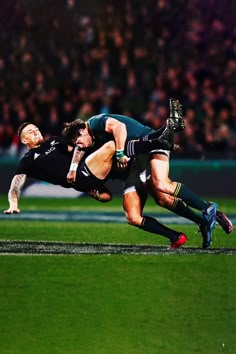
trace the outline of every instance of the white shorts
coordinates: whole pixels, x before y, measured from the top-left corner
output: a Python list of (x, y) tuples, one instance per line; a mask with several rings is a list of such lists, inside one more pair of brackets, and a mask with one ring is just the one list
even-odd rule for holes
[(147, 180), (151, 177), (150, 169), (149, 156), (147, 155), (139, 155), (134, 160), (129, 171), (129, 174), (124, 184), (124, 189), (123, 194), (124, 194), (136, 191), (144, 184), (145, 184)]
[(149, 153), (152, 154), (158, 154), (167, 155), (165, 156), (170, 157), (170, 151), (161, 149), (156, 149), (158, 150), (153, 150)]

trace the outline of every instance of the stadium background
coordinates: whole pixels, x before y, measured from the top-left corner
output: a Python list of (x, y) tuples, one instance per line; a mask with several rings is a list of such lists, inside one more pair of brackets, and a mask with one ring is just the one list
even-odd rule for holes
[[(133, 0), (120, 2), (104, 0), (98, 2), (89, 0), (85, 2), (71, 0), (9, 1), (3, 0), (1, 4), (0, 19), (0, 38), (1, 42), (0, 65), (0, 147), (1, 193), (6, 193), (16, 163), (25, 151), (19, 141), (16, 133), (18, 125), (29, 120), (38, 125), (46, 137), (53, 134), (59, 134), (65, 121), (70, 121), (78, 117), (84, 119), (101, 112), (111, 112), (129, 115), (145, 124), (158, 128), (165, 123), (168, 112), (168, 97), (178, 97), (183, 104), (187, 125), (186, 130), (176, 136), (176, 142), (182, 147), (172, 155), (172, 160), (187, 159), (190, 163), (184, 163), (184, 173), (175, 174), (177, 161), (173, 170), (173, 177), (181, 177), (184, 182), (193, 181), (192, 187), (202, 194), (211, 186), (212, 192), (227, 196), (235, 194), (232, 182), (236, 176), (234, 163), (236, 152), (236, 104), (235, 100), (236, 82), (236, 31), (235, 22), (236, 6), (234, 1), (227, 1), (212, 0), (207, 2), (198, 0), (190, 1), (149, 0), (145, 1)], [(225, 187), (219, 191), (219, 186), (223, 176), (225, 180)], [(201, 177), (197, 172), (203, 166), (203, 173)], [(179, 172), (183, 167), (183, 163), (180, 163)], [(195, 175), (190, 174), (195, 169)], [(206, 181), (201, 184), (200, 179)]]

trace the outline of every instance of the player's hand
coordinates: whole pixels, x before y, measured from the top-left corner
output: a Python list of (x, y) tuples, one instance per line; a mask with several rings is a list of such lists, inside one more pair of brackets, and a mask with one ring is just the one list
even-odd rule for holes
[(100, 196), (100, 194), (98, 190), (92, 190), (87, 193), (93, 198), (97, 200), (99, 200)]
[(69, 171), (67, 175), (67, 182), (71, 184), (75, 183), (76, 177), (76, 171)]
[(103, 203), (108, 202), (112, 200), (112, 193), (111, 195), (110, 191), (106, 190), (98, 191), (100, 190), (91, 190), (91, 191), (87, 193), (93, 198)]
[(128, 161), (129, 163), (130, 158), (125, 155), (122, 157), (116, 157), (117, 163), (118, 168), (126, 168), (128, 165)]
[(118, 169), (119, 168), (126, 168), (130, 159), (130, 158), (125, 155), (124, 150), (116, 150), (115, 155), (117, 162)]
[(20, 213), (20, 209), (16, 208), (13, 208), (11, 207), (9, 208), (2, 213), (7, 214), (15, 214), (13, 213), (19, 214)]

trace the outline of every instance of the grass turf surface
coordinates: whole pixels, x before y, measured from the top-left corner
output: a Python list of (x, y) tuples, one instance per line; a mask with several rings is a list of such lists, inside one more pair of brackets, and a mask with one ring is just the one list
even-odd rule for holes
[(233, 294), (235, 294), (234, 271), (234, 257), (214, 256), (184, 256), (162, 257), (118, 256), (112, 257), (102, 256), (36, 257), (1, 257), (0, 262), (1, 290), (0, 294), (1, 332), (1, 353), (27, 354), (36, 353), (75, 353), (132, 353), (136, 354), (147, 353), (235, 353), (235, 307)]
[[(0, 315), (1, 351), (4, 354), (58, 354), (119, 354), (155, 354), (192, 354), (235, 353), (236, 310), (234, 301), (236, 293), (235, 274), (235, 256), (213, 255), (176, 255), (167, 256), (100, 256), (0, 256)], [(168, 245), (164, 238), (145, 233), (128, 225), (85, 223), (12, 221), (8, 219), (0, 222), (1, 239), (24, 240), (49, 240), (53, 241), (151, 244)], [(35, 208), (64, 210), (76, 208), (77, 201), (30, 200), (25, 198), (21, 210)], [(218, 225), (214, 235), (214, 247), (236, 247), (235, 232), (231, 235), (224, 235)], [(201, 237), (196, 233), (197, 227), (183, 225), (181, 229), (189, 235), (188, 246), (201, 246)], [(88, 201), (84, 198), (79, 203), (81, 208), (94, 209), (99, 205), (94, 201)], [(114, 200), (112, 204), (102, 205), (102, 208), (120, 209), (120, 201)], [(234, 212), (235, 202), (221, 201), (221, 205), (225, 203), (227, 211)], [(154, 208), (151, 203), (148, 208)], [(180, 226), (172, 225), (175, 229)]]
[[(22, 211), (27, 210), (64, 210), (68, 211), (73, 210), (104, 210), (122, 211), (122, 197), (115, 197), (111, 202), (107, 203), (100, 203), (96, 201), (91, 198), (84, 197), (71, 199), (72, 198), (44, 198), (22, 197), (20, 201), (19, 206)], [(230, 212), (236, 213), (236, 200), (232, 198), (223, 198), (219, 199), (215, 199), (214, 201), (217, 202), (222, 210), (227, 213)], [(154, 211), (160, 213), (167, 213), (167, 210), (155, 204), (153, 200), (149, 198), (145, 206), (145, 211)], [(0, 195), (0, 210), (8, 209), (8, 203), (6, 195)]]

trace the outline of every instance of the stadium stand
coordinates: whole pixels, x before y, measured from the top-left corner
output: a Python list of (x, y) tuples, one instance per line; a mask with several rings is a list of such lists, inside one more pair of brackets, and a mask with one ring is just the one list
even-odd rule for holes
[(228, 0), (194, 1), (174, 0), (131, 0), (123, 2), (107, 1), (97, 2), (100, 8), (86, 13), (82, 12), (77, 1), (72, 0), (8, 1), (2, 0), (1, 4), (0, 27), (1, 50), (0, 55), (0, 156), (20, 156), (23, 150), (16, 133), (18, 125), (29, 120), (36, 123), (46, 136), (60, 133), (64, 122), (73, 120), (78, 116), (85, 120), (92, 115), (104, 112), (109, 112), (129, 115), (145, 124), (158, 128), (164, 123), (168, 113), (168, 97), (178, 97), (183, 104), (187, 125), (186, 129), (176, 137), (181, 149), (173, 155), (177, 158), (236, 158), (236, 28), (235, 24), (236, 12), (236, 2)]

